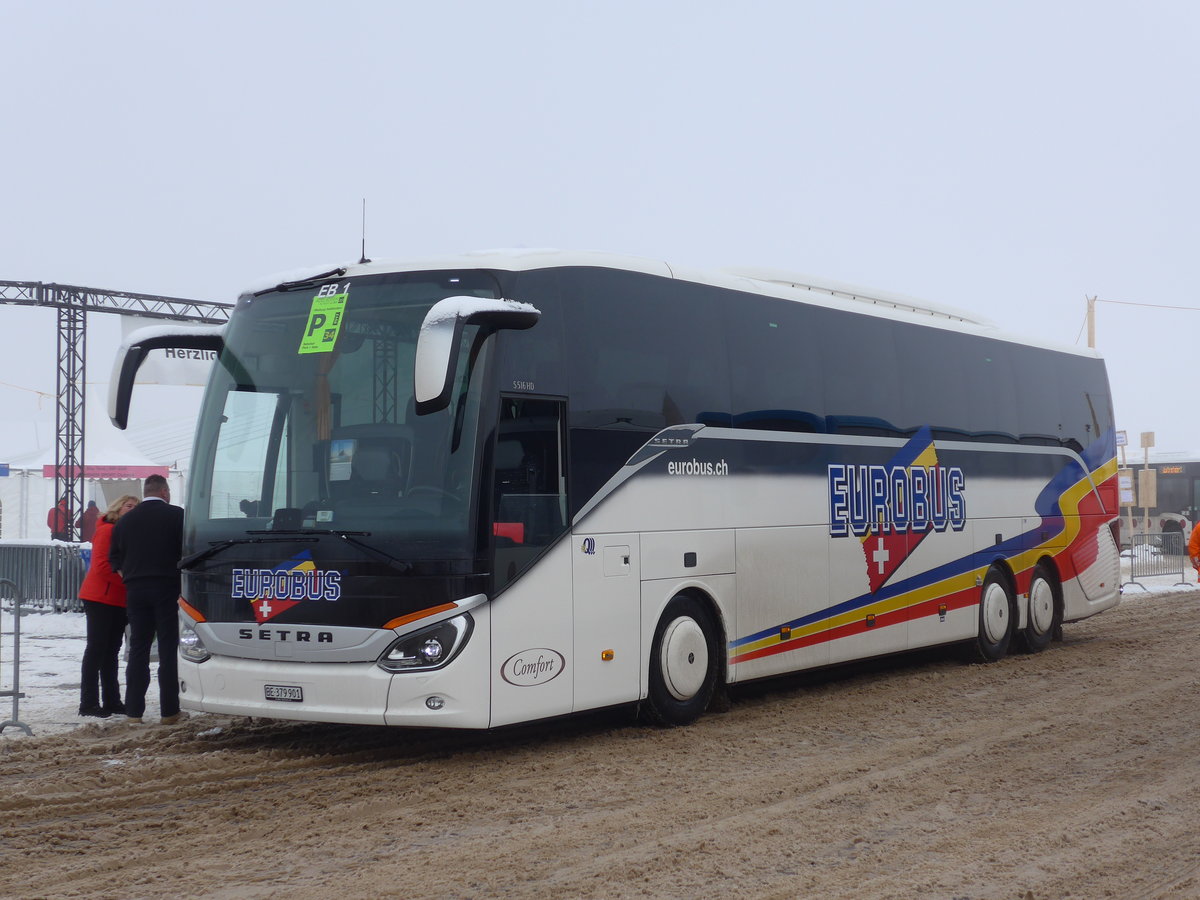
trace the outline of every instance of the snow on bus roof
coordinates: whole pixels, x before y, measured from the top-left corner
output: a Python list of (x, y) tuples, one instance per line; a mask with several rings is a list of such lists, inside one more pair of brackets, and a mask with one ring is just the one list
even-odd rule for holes
[(452, 320), (477, 312), (526, 312), (539, 313), (536, 307), (531, 304), (509, 299), (492, 299), (470, 296), (454, 296), (438, 301), (429, 312), (421, 326), (422, 331), (430, 330), (445, 321)]
[(500, 248), (465, 252), (457, 255), (407, 260), (378, 260), (315, 267), (262, 279), (252, 290), (264, 290), (284, 281), (297, 281), (344, 267), (347, 277), (409, 271), (463, 269), (494, 269), (517, 272), (543, 268), (570, 267), (603, 267), (654, 275), (875, 316), (977, 335), (1080, 356), (1100, 358), (1096, 350), (1052, 342), (1000, 329), (988, 319), (966, 311), (891, 292), (852, 285), (823, 278), (760, 268), (729, 268), (721, 270), (702, 270), (676, 266), (660, 260), (596, 251), (576, 251), (547, 248)]
[(145, 326), (130, 332), (122, 339), (117, 355), (118, 362), (135, 344), (162, 337), (176, 337), (182, 335), (206, 336), (221, 332), (226, 328), (228, 323), (213, 324), (209, 325), (201, 324), (187, 324), (172, 321), (165, 324)]

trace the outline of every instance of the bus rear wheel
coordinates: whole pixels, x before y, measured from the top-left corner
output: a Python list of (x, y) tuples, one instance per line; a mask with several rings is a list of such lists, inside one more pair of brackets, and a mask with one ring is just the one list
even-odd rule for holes
[(698, 599), (681, 594), (674, 597), (667, 606), (657, 626), (650, 656), (648, 697), (643, 709), (644, 717), (654, 724), (672, 726), (688, 724), (700, 716), (708, 707), (716, 686), (718, 650), (711, 614)]
[(1045, 565), (1039, 562), (1034, 571), (1029, 589), (1028, 620), (1026, 627), (1021, 631), (1019, 642), (1024, 650), (1031, 653), (1042, 651), (1048, 647), (1056, 630), (1061, 625), (1061, 608), (1058, 601), (1053, 577)]
[(979, 608), (978, 634), (974, 645), (975, 655), (980, 662), (991, 662), (1002, 659), (1007, 653), (1012, 640), (1015, 622), (1013, 593), (1006, 576), (996, 568), (992, 568), (985, 579), (981, 589)]

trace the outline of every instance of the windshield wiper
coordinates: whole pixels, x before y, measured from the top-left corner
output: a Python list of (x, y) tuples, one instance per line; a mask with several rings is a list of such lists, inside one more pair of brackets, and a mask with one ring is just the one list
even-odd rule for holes
[(346, 531), (329, 529), (304, 528), (291, 530), (272, 530), (268, 532), (247, 532), (252, 534), (323, 535), (330, 535), (338, 538), (376, 560), (382, 562), (401, 573), (406, 574), (412, 571), (413, 567), (412, 563), (401, 560), (358, 539), (359, 536), (366, 537), (370, 536), (372, 532), (364, 531)]
[(296, 542), (295, 537), (285, 538), (242, 538), (230, 539), (214, 543), (209, 547), (192, 554), (180, 560), (177, 564), (177, 569), (184, 570), (191, 568), (196, 564), (233, 546), (249, 544)]
[(328, 271), (297, 280), (282, 282), (272, 287), (255, 292), (253, 296), (260, 296), (264, 294), (276, 291), (286, 292), (315, 286), (319, 282), (334, 277), (340, 278), (347, 271), (343, 266)]

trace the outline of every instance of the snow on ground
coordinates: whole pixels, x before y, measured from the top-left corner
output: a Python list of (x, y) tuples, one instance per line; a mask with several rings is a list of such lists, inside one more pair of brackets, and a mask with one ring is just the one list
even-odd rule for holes
[[(86, 640), (86, 621), (83, 613), (59, 613), (28, 611), (20, 619), (20, 657), (19, 688), (24, 697), (18, 698), (15, 717), (12, 697), (0, 695), (0, 722), (18, 721), (31, 729), (34, 736), (60, 734), (87, 723), (124, 723), (124, 717), (115, 716), (105, 720), (78, 716), (82, 656)], [(10, 605), (0, 609), (0, 692), (11, 691), (13, 686), (14, 619)], [(160, 717), (157, 696), (157, 683), (153, 680), (147, 696), (146, 723), (157, 722)], [(0, 734), (0, 740), (22, 739), (27, 737), (22, 729), (9, 725)], [(124, 685), (124, 647), (119, 671)], [(152, 676), (157, 663), (151, 662)]]
[[(21, 646), (20, 691), (26, 695), (18, 700), (17, 721), (29, 726), (35, 736), (64, 733), (86, 723), (98, 723), (105, 727), (118, 727), (125, 717), (115, 716), (106, 720), (78, 717), (81, 660), (86, 638), (85, 616), (81, 613), (58, 613), (26, 612), (21, 618)], [(1197, 586), (1196, 572), (1187, 566), (1182, 585), (1177, 574), (1141, 577), (1136, 584), (1129, 582), (1129, 559), (1126, 553), (1122, 559), (1123, 602), (1135, 602), (1178, 591), (1194, 591)], [(11, 691), (13, 682), (14, 619), (10, 607), (0, 610), (0, 691)], [(156, 682), (152, 681), (147, 697), (146, 723), (156, 723), (159, 717)], [(12, 697), (0, 697), (0, 723), (13, 720)], [(0, 740), (26, 739), (23, 730), (9, 725), (0, 734)], [(121, 676), (124, 684), (124, 660), (122, 655)]]

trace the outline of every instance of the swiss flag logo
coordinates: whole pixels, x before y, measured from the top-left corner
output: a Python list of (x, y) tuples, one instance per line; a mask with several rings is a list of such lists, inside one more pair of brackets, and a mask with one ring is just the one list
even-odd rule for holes
[(919, 534), (896, 533), (868, 535), (862, 541), (871, 593), (875, 593), (886, 583), (900, 566), (912, 553), (920, 542), (930, 531)]
[(257, 624), (262, 624), (277, 615), (296, 605), (300, 601), (282, 600), (265, 598), (253, 601), (251, 604)]
[[(861, 539), (862, 543), (871, 593), (875, 593), (884, 586), (934, 527), (928, 524), (921, 532), (912, 532), (908, 527), (900, 528), (895, 527), (896, 510), (889, 509), (887, 519), (881, 514), (879, 524)], [(887, 466), (887, 470), (922, 468), (928, 471), (937, 468), (938, 462), (930, 431), (927, 427), (921, 429), (893, 458)]]
[[(268, 587), (259, 598), (251, 601), (251, 604), (257, 624), (262, 624), (298, 604), (301, 600), (286, 599), (286, 591), (273, 590)], [(275, 567), (272, 571), (280, 573), (310, 573), (316, 568), (309, 551), (304, 551), (297, 556)]]

